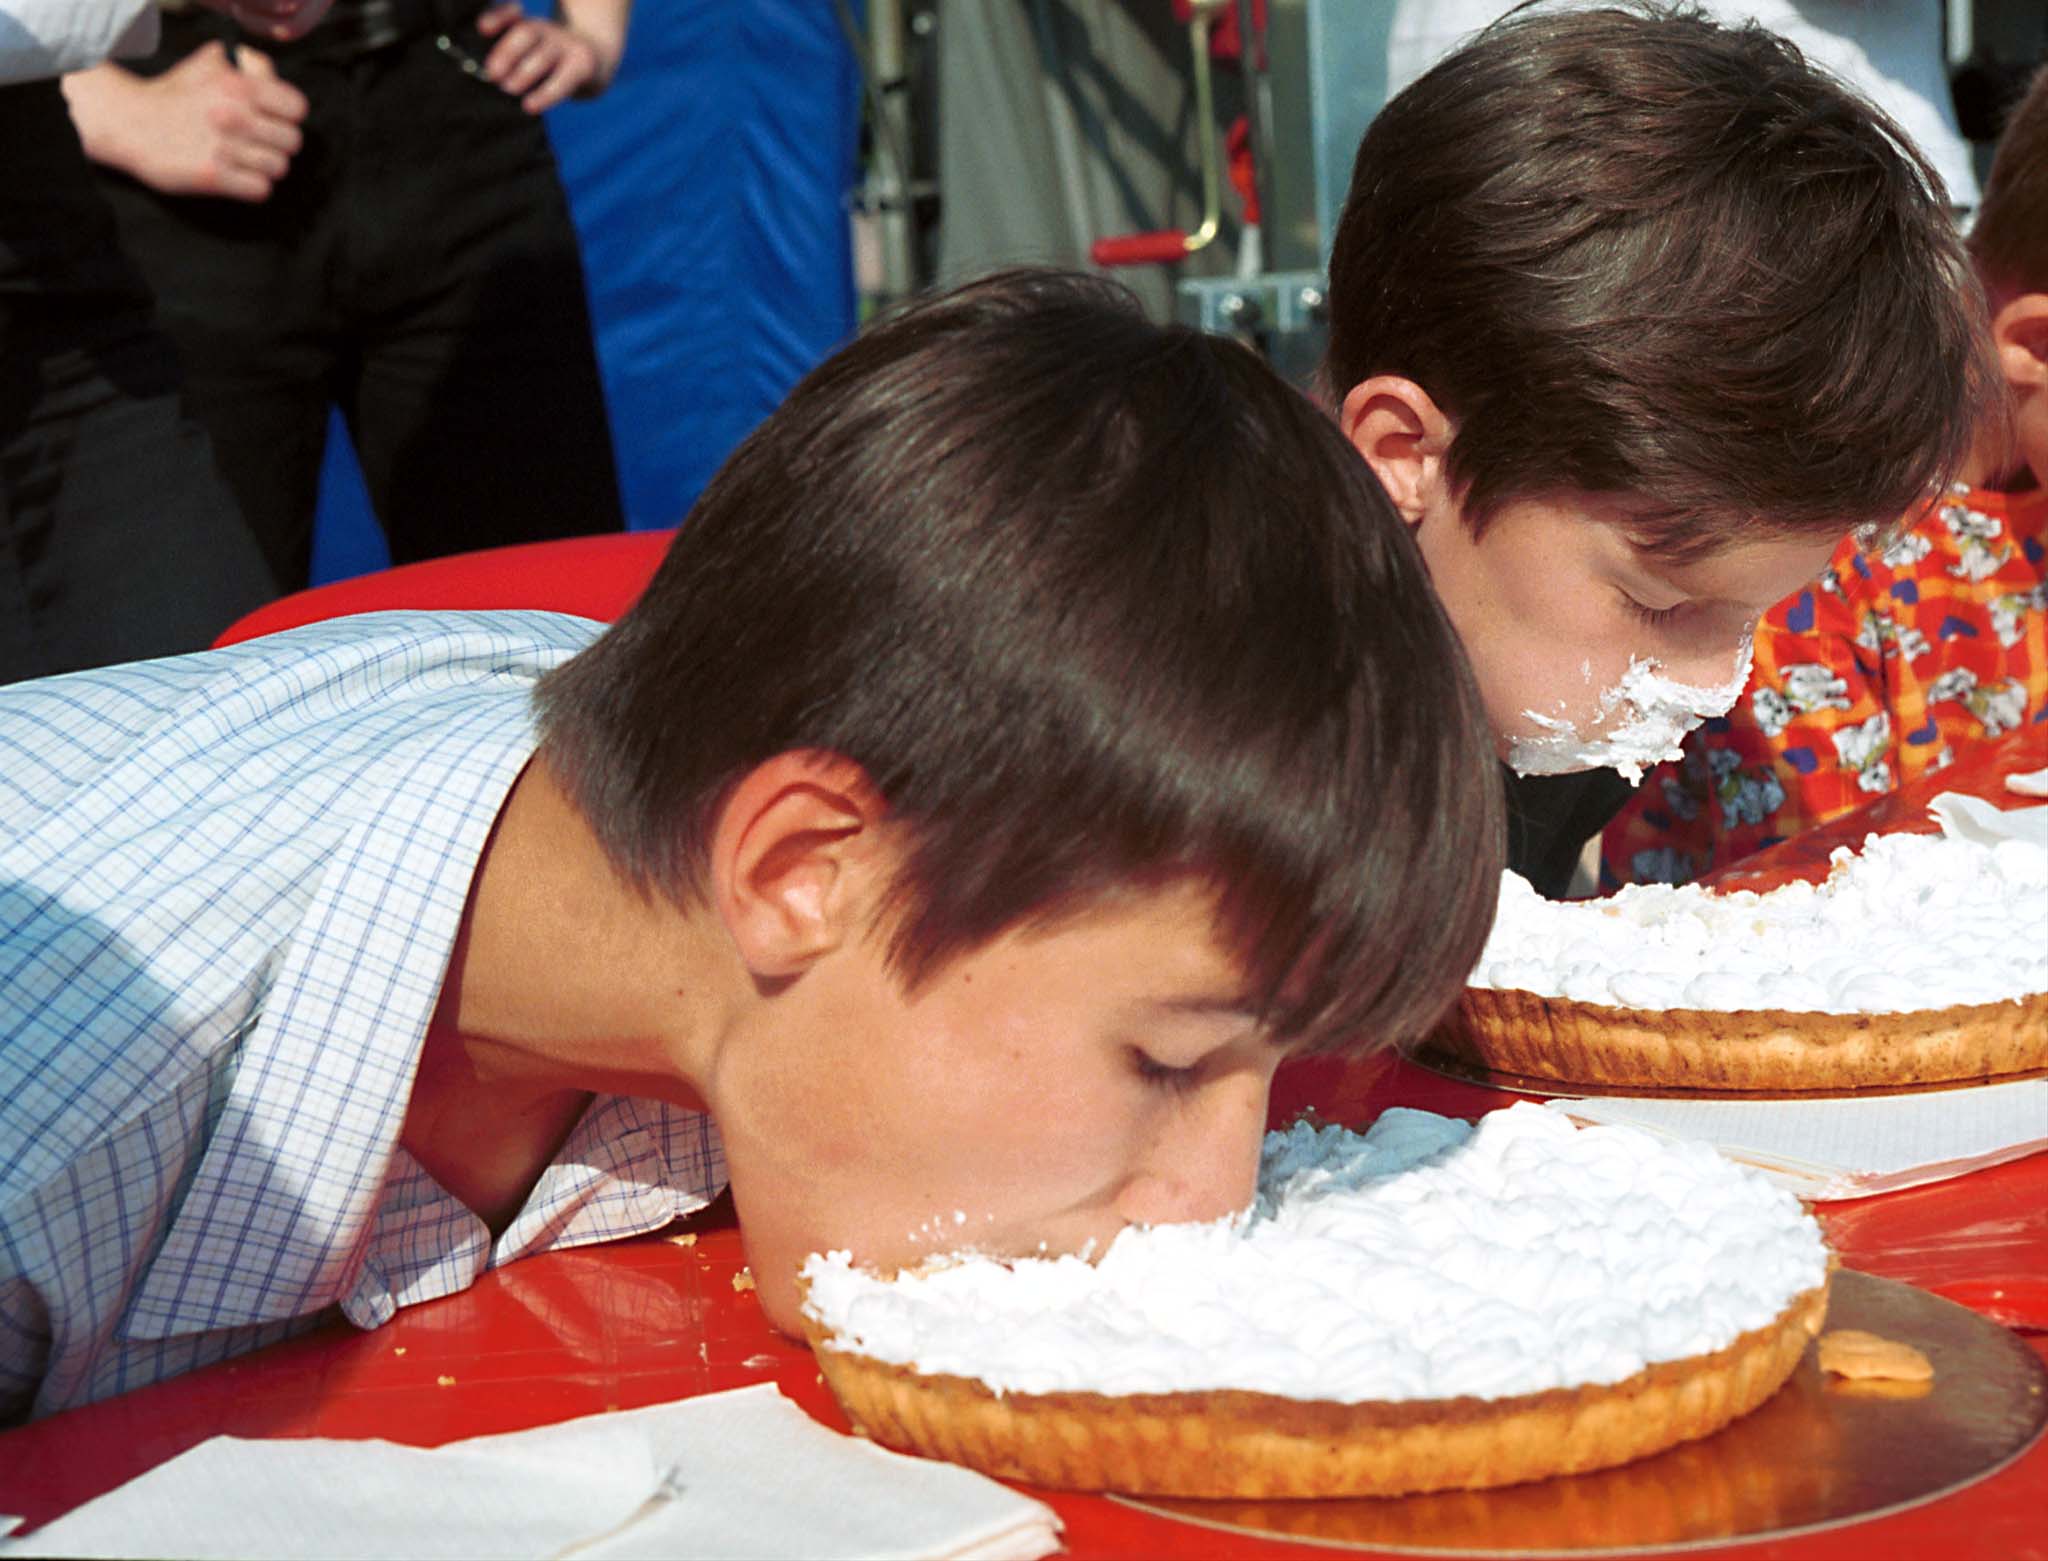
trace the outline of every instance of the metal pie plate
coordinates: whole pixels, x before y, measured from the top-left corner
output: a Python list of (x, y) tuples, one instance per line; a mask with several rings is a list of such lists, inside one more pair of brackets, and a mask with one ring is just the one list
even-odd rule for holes
[(1669, 1550), (1828, 1529), (1924, 1503), (1989, 1476), (2023, 1453), (2048, 1425), (2048, 1369), (2015, 1335), (1963, 1307), (1903, 1284), (1841, 1269), (1834, 1277), (1827, 1328), (1859, 1328), (1918, 1348), (1935, 1367), (1933, 1384), (1851, 1383), (1820, 1372), (1812, 1345), (1786, 1386), (1756, 1411), (1710, 1437), (1610, 1470), (1491, 1490), (1312, 1501), (1214, 1501), (1113, 1497), (1131, 1508), (1208, 1528), (1342, 1548), (1478, 1555)]

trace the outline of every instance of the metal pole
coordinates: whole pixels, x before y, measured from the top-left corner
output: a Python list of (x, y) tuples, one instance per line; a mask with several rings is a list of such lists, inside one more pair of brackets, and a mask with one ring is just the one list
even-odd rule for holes
[(902, 0), (867, 0), (868, 27), (875, 94), (871, 109), (883, 122), (876, 125), (872, 153), (874, 160), (874, 214), (880, 242), (884, 289), (891, 301), (909, 295), (916, 287), (911, 200), (911, 171), (905, 164), (910, 143), (908, 92), (906, 78), (906, 32)]

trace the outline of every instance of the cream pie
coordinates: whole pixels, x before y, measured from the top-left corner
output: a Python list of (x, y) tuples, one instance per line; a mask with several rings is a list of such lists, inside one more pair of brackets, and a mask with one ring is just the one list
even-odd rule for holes
[(1600, 901), (1548, 902), (1513, 873), (1506, 876), (1495, 926), (1459, 1009), (1432, 1044), (1455, 1059), (1506, 1074), (1576, 1086), (1787, 1092), (1826, 1092), (1990, 1080), (2048, 1070), (2048, 850), (2017, 838), (1995, 844), (1933, 835), (1870, 835), (1861, 851), (1837, 850), (1825, 882), (1793, 882), (1766, 893), (1638, 884)]
[(1388, 1110), (1365, 1134), (1305, 1123), (1267, 1137), (1255, 1206), (1220, 1223), (1126, 1229), (1096, 1261), (955, 1256), (887, 1277), (861, 1270), (843, 1253), (812, 1255), (804, 1269), (806, 1323), (823, 1372), (855, 1426), (880, 1442), (1043, 1485), (1163, 1495), (1254, 1498), (1372, 1495), (1494, 1486), (1616, 1465), (1713, 1432), (1769, 1398), (1792, 1372), (1824, 1318), (1830, 1262), (1817, 1225), (1793, 1197), (1699, 1144), (1665, 1142), (1628, 1127), (1577, 1128), (1556, 1113), (1524, 1103), (1469, 1124), (1416, 1111)]

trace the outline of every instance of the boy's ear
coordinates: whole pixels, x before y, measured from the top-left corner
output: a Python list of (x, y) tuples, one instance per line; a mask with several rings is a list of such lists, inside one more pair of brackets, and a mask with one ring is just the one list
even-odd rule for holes
[(1413, 381), (1397, 376), (1376, 376), (1354, 386), (1344, 399), (1339, 416), (1341, 431), (1371, 466), (1398, 513), (1410, 523), (1419, 523), (1425, 515), (1452, 432), (1449, 421), (1430, 395)]
[(2039, 391), (2048, 384), (2048, 293), (2029, 292), (2017, 294), (1996, 311), (1992, 323), (1993, 337), (2003, 376), (2015, 392)]
[(884, 835), (887, 808), (861, 766), (835, 753), (805, 750), (780, 754), (751, 769), (726, 798), (712, 832), (710, 870), (712, 899), (741, 957), (757, 980), (778, 981), (793, 977), (864, 925), (894, 861)]

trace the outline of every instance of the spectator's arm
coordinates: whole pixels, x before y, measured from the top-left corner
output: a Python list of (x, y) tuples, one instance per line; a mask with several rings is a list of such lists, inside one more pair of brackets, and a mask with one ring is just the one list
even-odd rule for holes
[(298, 89), (280, 79), (267, 57), (245, 46), (238, 49), (234, 65), (219, 42), (209, 42), (158, 76), (144, 78), (111, 63), (65, 77), (64, 90), (88, 156), (167, 194), (213, 196), (251, 202), (266, 200), (299, 149), (307, 102)]

